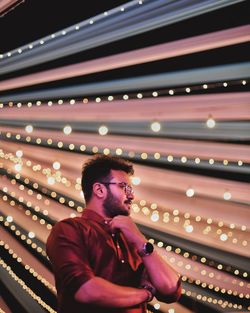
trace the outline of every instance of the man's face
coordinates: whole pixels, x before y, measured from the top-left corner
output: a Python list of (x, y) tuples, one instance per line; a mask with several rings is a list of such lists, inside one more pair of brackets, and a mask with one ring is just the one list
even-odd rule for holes
[(133, 193), (126, 191), (125, 184), (130, 185), (130, 181), (129, 176), (125, 172), (116, 170), (112, 170), (110, 176), (112, 177), (108, 180), (104, 180), (113, 183), (117, 184), (112, 184), (106, 185), (107, 191), (107, 195), (103, 203), (104, 210), (105, 216), (112, 218), (118, 215), (123, 215), (128, 216), (130, 213), (132, 201), (134, 197)]

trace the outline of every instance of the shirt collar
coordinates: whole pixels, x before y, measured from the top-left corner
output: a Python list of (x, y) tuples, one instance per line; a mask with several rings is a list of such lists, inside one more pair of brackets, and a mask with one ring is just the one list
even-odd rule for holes
[(83, 214), (82, 212), (82, 217), (83, 217), (89, 220), (92, 220), (104, 226), (106, 230), (110, 230), (109, 224), (109, 220), (111, 219), (105, 218), (93, 210), (88, 209), (84, 209)]

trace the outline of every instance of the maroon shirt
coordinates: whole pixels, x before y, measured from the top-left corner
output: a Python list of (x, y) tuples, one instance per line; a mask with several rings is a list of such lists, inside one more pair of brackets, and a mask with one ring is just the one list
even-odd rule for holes
[(128, 243), (122, 233), (112, 234), (108, 223), (99, 215), (90, 209), (83, 212), (82, 217), (70, 218), (58, 222), (53, 228), (47, 240), (47, 253), (52, 264), (53, 270), (55, 277), (58, 299), (58, 313), (142, 313), (146, 312), (146, 304), (138, 305), (132, 308), (109, 308), (86, 304), (81, 303), (74, 300), (74, 295), (80, 286), (95, 276), (103, 278), (115, 284), (139, 288), (144, 265), (133, 245)]

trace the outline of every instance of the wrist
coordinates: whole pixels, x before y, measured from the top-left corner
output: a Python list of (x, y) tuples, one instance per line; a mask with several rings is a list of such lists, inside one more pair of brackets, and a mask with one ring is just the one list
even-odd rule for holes
[(146, 290), (148, 296), (147, 297), (145, 301), (146, 302), (151, 302), (153, 300), (154, 296), (154, 288), (150, 286), (145, 284), (146, 285), (143, 285), (139, 288), (145, 289), (145, 292)]
[(144, 236), (139, 236), (141, 237), (138, 237), (134, 243), (135, 247), (138, 249), (136, 250), (140, 250), (143, 246), (147, 240)]

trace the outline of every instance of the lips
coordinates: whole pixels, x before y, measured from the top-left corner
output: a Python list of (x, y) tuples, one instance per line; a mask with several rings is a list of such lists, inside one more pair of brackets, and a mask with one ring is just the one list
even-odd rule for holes
[(132, 203), (132, 201), (131, 200), (127, 200), (123, 202), (126, 204), (129, 205), (133, 204)]

